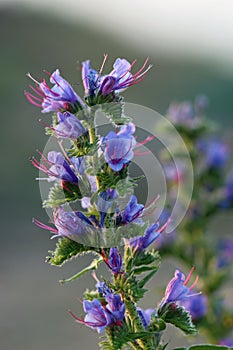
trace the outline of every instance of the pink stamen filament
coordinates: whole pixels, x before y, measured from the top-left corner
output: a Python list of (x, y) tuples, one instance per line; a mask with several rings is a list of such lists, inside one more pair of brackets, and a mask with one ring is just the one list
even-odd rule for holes
[(142, 141), (137, 143), (136, 148), (141, 146), (142, 145), (143, 145), (151, 141), (157, 137), (154, 135), (151, 136), (149, 136), (144, 140)]
[(164, 231), (171, 221), (171, 218), (168, 218), (167, 222), (157, 231), (160, 233), (162, 233)]
[(184, 284), (185, 287), (189, 282), (193, 273), (193, 272), (195, 268), (194, 266), (193, 266), (190, 271), (188, 275), (183, 284)]
[(34, 218), (33, 217), (33, 221), (32, 222), (34, 223), (39, 227), (43, 229), (48, 230), (55, 233), (58, 233), (58, 230), (47, 225)]
[(136, 156), (144, 156), (148, 155), (152, 153), (152, 151), (148, 150), (149, 151), (141, 152), (135, 151), (134, 154)]
[(105, 64), (108, 57), (108, 54), (104, 54), (104, 58), (100, 69), (98, 73), (98, 76), (96, 82), (96, 84), (98, 80), (101, 75)]
[(194, 282), (193, 283), (189, 288), (189, 290), (191, 290), (195, 287), (198, 282), (199, 278), (199, 276), (197, 275)]

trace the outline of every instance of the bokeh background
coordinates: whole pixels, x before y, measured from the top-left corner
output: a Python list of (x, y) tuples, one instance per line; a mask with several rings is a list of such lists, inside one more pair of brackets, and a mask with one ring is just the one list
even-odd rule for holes
[[(233, 9), (231, 1), (199, 1), (167, 0), (163, 1), (121, 0), (115, 2), (107, 0), (91, 1), (73, 0), (47, 1), (0, 1), (0, 53), (1, 147), (1, 242), (0, 267), (1, 271), (0, 286), (0, 350), (31, 350), (54, 349), (58, 350), (91, 349), (98, 349), (98, 339), (95, 333), (75, 323), (68, 313), (68, 308), (81, 315), (82, 309), (79, 299), (87, 286), (92, 287), (94, 283), (90, 276), (85, 276), (78, 282), (63, 286), (59, 285), (58, 280), (77, 272), (77, 262), (74, 261), (61, 269), (48, 266), (44, 261), (47, 251), (55, 246), (55, 241), (49, 239), (50, 234), (40, 230), (31, 223), (32, 216), (46, 222), (47, 218), (41, 207), (38, 183), (34, 179), (38, 174), (28, 160), (37, 148), (42, 150), (47, 139), (39, 122), (40, 110), (28, 103), (24, 96), (24, 91), (29, 83), (26, 74), (29, 70), (37, 79), (43, 76), (43, 69), (50, 71), (59, 68), (65, 78), (77, 87), (77, 92), (82, 93), (80, 70), (80, 61), (90, 58), (96, 68), (101, 65), (103, 54), (107, 52), (110, 56), (105, 68), (107, 72), (116, 57), (125, 57), (129, 60), (136, 58), (142, 63), (148, 55), (154, 67), (142, 83), (125, 92), (126, 101), (141, 104), (164, 114), (171, 100), (193, 100), (197, 94), (203, 93), (207, 95), (210, 101), (208, 112), (209, 117), (220, 124), (228, 136), (232, 134), (233, 118), (233, 82), (232, 45), (233, 33), (231, 13)], [(162, 273), (158, 274), (147, 299), (143, 306), (150, 307), (159, 300), (155, 292), (162, 293), (161, 287), (173, 272), (173, 263), (169, 262), (166, 268), (168, 272), (166, 279)], [(219, 226), (226, 223), (226, 230), (230, 230), (230, 217), (221, 220)], [(184, 345), (189, 341), (177, 336), (176, 344)], [(78, 270), (87, 264), (86, 257), (79, 260)], [(167, 336), (170, 340), (174, 335), (171, 330)]]

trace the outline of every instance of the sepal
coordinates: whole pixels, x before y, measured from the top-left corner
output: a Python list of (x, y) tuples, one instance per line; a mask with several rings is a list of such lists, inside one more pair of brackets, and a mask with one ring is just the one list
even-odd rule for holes
[(182, 330), (184, 333), (189, 334), (195, 335), (197, 332), (197, 330), (195, 326), (192, 322), (191, 316), (189, 312), (188, 312), (183, 308), (172, 302), (172, 303), (165, 304), (162, 308), (158, 310), (158, 316), (166, 322), (171, 324)]
[(75, 185), (67, 183), (66, 184), (64, 189), (60, 184), (57, 184), (51, 188), (49, 192), (48, 199), (43, 202), (43, 207), (46, 208), (55, 208), (64, 204), (68, 202), (74, 201), (77, 199), (81, 199), (82, 197), (79, 187)]

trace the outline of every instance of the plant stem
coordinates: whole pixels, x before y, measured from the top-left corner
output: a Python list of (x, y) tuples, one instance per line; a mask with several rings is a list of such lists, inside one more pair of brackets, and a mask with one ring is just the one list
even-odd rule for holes
[[(145, 332), (145, 330), (142, 324), (136, 309), (135, 305), (132, 301), (126, 300), (125, 299), (126, 313), (130, 320), (135, 332)], [(137, 344), (141, 347), (139, 347), (136, 349), (148, 350), (152, 349), (152, 345), (150, 339), (142, 338), (144, 339), (137, 339)]]

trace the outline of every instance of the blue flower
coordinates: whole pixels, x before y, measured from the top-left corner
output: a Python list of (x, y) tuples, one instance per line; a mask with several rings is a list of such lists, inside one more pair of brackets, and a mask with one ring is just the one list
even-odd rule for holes
[(199, 151), (201, 151), (204, 156), (204, 159), (205, 167), (213, 169), (220, 169), (224, 167), (225, 166), (228, 159), (229, 154), (229, 150), (226, 144), (221, 141), (217, 139), (211, 139), (209, 140), (199, 140), (197, 143), (197, 147)]
[(74, 168), (74, 169), (78, 174), (83, 175), (85, 174), (85, 158), (83, 157), (76, 157), (74, 156), (70, 158), (70, 160)]
[(113, 319), (111, 313), (110, 313), (103, 307), (101, 303), (98, 299), (94, 299), (92, 302), (85, 300), (83, 302), (83, 307), (85, 312), (87, 312), (86, 317), (85, 315), (84, 321), (85, 325), (86, 325), (93, 329), (96, 329), (98, 333), (100, 333), (108, 326), (112, 323), (113, 323)]
[(137, 306), (137, 311), (144, 328), (147, 329), (148, 325), (149, 326), (152, 313), (154, 312), (154, 308), (153, 310), (152, 308), (144, 310), (138, 307)]
[(98, 210), (100, 214), (100, 222), (101, 226), (104, 226), (104, 221), (107, 214), (108, 209), (110, 208), (115, 198), (116, 199), (118, 195), (118, 194), (116, 190), (114, 189), (109, 189), (106, 191), (104, 191), (99, 194), (97, 205)]
[(126, 224), (131, 222), (135, 220), (139, 217), (142, 212), (144, 208), (144, 205), (140, 204), (137, 203), (137, 199), (136, 196), (132, 195), (125, 209), (122, 214), (121, 222), (122, 224)]
[(194, 270), (194, 268), (192, 268), (186, 279), (184, 274), (178, 269), (175, 270), (174, 278), (171, 280), (167, 286), (164, 297), (161, 302), (160, 304), (160, 308), (161, 308), (166, 304), (173, 302), (183, 301), (192, 296), (197, 295), (197, 293), (194, 294), (190, 292), (195, 286), (198, 280), (198, 275), (193, 283), (190, 287), (186, 287), (191, 277)]
[(85, 60), (87, 61), (82, 62), (82, 79), (84, 87), (85, 93), (86, 95), (90, 95), (92, 97), (94, 96), (96, 89), (98, 89), (100, 85), (100, 77), (97, 71), (91, 68), (90, 64), (90, 60)]
[(104, 151), (104, 156), (105, 160), (113, 171), (118, 172), (133, 159), (134, 154), (133, 150), (136, 145), (136, 140), (132, 135), (135, 131), (135, 127), (133, 123), (129, 123), (129, 124), (122, 127), (118, 133), (113, 132), (109, 132), (107, 136), (102, 139), (102, 144), (101, 146)]
[(217, 247), (217, 260), (218, 258), (217, 264), (218, 268), (223, 268), (227, 267), (232, 263), (233, 259), (233, 240), (229, 238), (225, 238), (227, 239), (222, 239), (219, 243)]
[(72, 239), (73, 236), (84, 234), (86, 231), (87, 224), (92, 225), (90, 221), (85, 221), (82, 216), (79, 216), (80, 212), (73, 212), (75, 211), (67, 212), (61, 207), (57, 207), (54, 213), (54, 223), (58, 231), (57, 230), (57, 235), (62, 236), (68, 237)]
[(232, 169), (226, 180), (225, 185), (223, 189), (223, 198), (220, 202), (219, 205), (221, 208), (228, 208), (232, 206), (233, 202), (233, 169)]
[(78, 184), (79, 181), (78, 178), (73, 171), (68, 163), (60, 152), (52, 151), (51, 150), (48, 154), (48, 159), (47, 159), (39, 152), (38, 152), (41, 156), (41, 162), (40, 162), (34, 158), (31, 161), (34, 166), (49, 176), (48, 180), (50, 181), (54, 181), (56, 179), (60, 179), (74, 184)]
[(125, 311), (125, 306), (124, 302), (121, 299), (120, 295), (111, 293), (106, 295), (105, 299), (107, 303), (106, 308), (111, 314), (111, 315), (114, 319), (115, 323), (117, 321), (121, 321), (124, 319)]
[(105, 56), (102, 66), (99, 72), (91, 68), (89, 60), (82, 62), (82, 76), (85, 92), (86, 95), (93, 96), (98, 93), (104, 96), (111, 94), (113, 92), (123, 91), (125, 89), (142, 81), (146, 75), (147, 71), (153, 66), (150, 65), (146, 68), (148, 62), (148, 58), (139, 71), (134, 74), (130, 72), (132, 68), (136, 61), (131, 64), (125, 59), (117, 58), (113, 65), (113, 69), (108, 75), (102, 76), (101, 75), (104, 64), (108, 56)]
[(104, 296), (108, 296), (107, 295), (112, 293), (112, 291), (110, 287), (109, 288), (105, 282), (98, 281), (96, 284), (96, 286), (98, 293), (99, 293)]
[(114, 274), (118, 274), (120, 272), (122, 265), (122, 258), (117, 248), (111, 248), (109, 253), (109, 257), (108, 258), (105, 254), (104, 256), (104, 260), (108, 266)]
[(92, 329), (96, 329), (99, 334), (107, 327), (115, 323), (115, 324), (120, 325), (122, 320), (124, 319), (125, 311), (125, 304), (121, 300), (120, 295), (111, 293), (105, 296), (106, 305), (103, 301), (102, 305), (98, 299), (93, 299), (92, 301), (84, 300), (83, 305), (84, 311), (87, 313), (83, 321), (78, 318), (71, 312), (70, 312), (77, 322), (84, 324)]
[(84, 107), (84, 104), (82, 100), (75, 92), (71, 86), (66, 80), (61, 77), (58, 68), (50, 76), (50, 82), (54, 85), (51, 89), (48, 85), (45, 80), (40, 83), (33, 79), (28, 73), (28, 75), (36, 84), (36, 88), (31, 86), (32, 90), (39, 96), (35, 96), (27, 91), (25, 94), (28, 100), (32, 103), (37, 106), (42, 107), (42, 113), (55, 112), (53, 111), (65, 110), (70, 111), (77, 110)]
[(192, 318), (193, 321), (196, 321), (202, 318), (207, 312), (207, 298), (205, 295), (201, 294), (197, 294), (192, 297), (187, 299), (180, 302), (179, 301), (179, 305), (184, 307), (190, 314)]
[(219, 345), (223, 345), (229, 347), (231, 347), (232, 349), (233, 345), (233, 338), (227, 337), (222, 339), (221, 339), (219, 343)]
[(87, 131), (82, 124), (74, 115), (69, 112), (63, 112), (65, 113), (58, 112), (57, 115), (58, 124), (56, 125), (54, 129), (57, 135), (63, 138), (77, 139), (78, 138), (82, 135), (86, 133)]
[(150, 245), (159, 237), (160, 233), (158, 230), (159, 228), (159, 224), (157, 223), (150, 225), (145, 232), (146, 233), (142, 236), (140, 236), (133, 238), (131, 238), (129, 243), (132, 248), (137, 251), (140, 251), (145, 249)]

